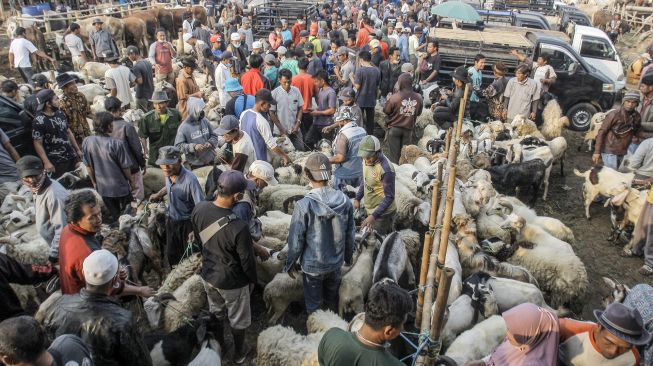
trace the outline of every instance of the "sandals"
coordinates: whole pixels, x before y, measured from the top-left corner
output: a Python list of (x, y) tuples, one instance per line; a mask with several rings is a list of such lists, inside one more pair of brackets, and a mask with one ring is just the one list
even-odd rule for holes
[(643, 265), (639, 270), (639, 272), (641, 275), (648, 276), (653, 275), (653, 269), (651, 266), (647, 265)]

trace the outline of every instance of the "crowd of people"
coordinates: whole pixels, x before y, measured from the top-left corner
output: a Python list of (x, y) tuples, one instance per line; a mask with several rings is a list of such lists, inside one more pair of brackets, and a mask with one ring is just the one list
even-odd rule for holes
[[(295, 204), (288, 237), (288, 254), (283, 271), (293, 277), (302, 275), (306, 309), (309, 314), (323, 307), (336, 308), (343, 264), (351, 264), (355, 245), (354, 211), (364, 202), (367, 217), (360, 227), (383, 234), (392, 231), (396, 215), (394, 163), (398, 163), (402, 147), (413, 143), (413, 128), (425, 105), (420, 90), (442, 81), (439, 43), (431, 35), (437, 19), (431, 15), (429, 1), (327, 2), (314, 19), (280, 19), (266, 38), (256, 41), (250, 20), (236, 1), (219, 8), (209, 1), (207, 25), (188, 12), (183, 23), (183, 52), (178, 51), (161, 28), (145, 56), (134, 45), (126, 48), (128, 62), (122, 62), (115, 43), (99, 18), (94, 20), (87, 53), (78, 24), (72, 22), (64, 39), (77, 71), (88, 61), (107, 62), (105, 112), (92, 114), (72, 75), (61, 73), (53, 86), (44, 75), (33, 73), (30, 55), (51, 59), (25, 38), (25, 29), (19, 27), (9, 49), (9, 63), (36, 92), (24, 101), (24, 108), (33, 114), (32, 137), (36, 155), (21, 156), (0, 129), (0, 201), (20, 183), (33, 192), (38, 233), (50, 246), (48, 265), (24, 265), (0, 253), (0, 361), (8, 365), (28, 364), (145, 365), (153, 363), (132, 314), (115, 299), (131, 296), (149, 297), (155, 293), (150, 287), (133, 285), (113, 254), (102, 248), (98, 235), (103, 224), (115, 227), (120, 215), (141, 202), (167, 200), (165, 257), (171, 267), (191, 252), (202, 253), (202, 277), (210, 311), (230, 325), (236, 365), (244, 363), (252, 352), (244, 337), (252, 322), (250, 297), (257, 280), (255, 257), (267, 260), (271, 252), (257, 243), (262, 237), (257, 211), (260, 190), (278, 183), (271, 163), (274, 153), (287, 165), (292, 161), (278, 143), (277, 136), (287, 137), (297, 151), (313, 151), (323, 138), (332, 141), (333, 157), (315, 151), (306, 158), (302, 172), (312, 189)], [(503, 314), (509, 332), (506, 340), (489, 358), (472, 365), (555, 365), (558, 361), (572, 365), (637, 365), (640, 356), (635, 347), (651, 340), (639, 313), (618, 303), (595, 313), (597, 323), (560, 319), (547, 310), (526, 303)], [(557, 77), (546, 55), (534, 61), (514, 51), (520, 63), (513, 78), (506, 77), (506, 65), (492, 64), (495, 81), (483, 88), (484, 55), (476, 55), (473, 65), (452, 71), (453, 89), (434, 102), (445, 111), (434, 115), (443, 128), (455, 121), (467, 83), (472, 86), (465, 114), (476, 119), (491, 118), (508, 121), (520, 114), (541, 122), (542, 100)], [(319, 358), (322, 365), (401, 364), (386, 351), (387, 343), (399, 335), (413, 304), (408, 293), (395, 284), (383, 282), (372, 287), (365, 306), (365, 325), (354, 334), (332, 328), (320, 343)], [(598, 136), (593, 159), (615, 169), (629, 149), (635, 154), (631, 162), (640, 181), (653, 178), (653, 151), (645, 126), (652, 118), (653, 72), (642, 76), (640, 91), (626, 93), (622, 107), (608, 114)], [(49, 310), (42, 325), (25, 314), (9, 283), (38, 283), (56, 276), (63, 295)], [(205, 117), (206, 97), (194, 78), (204, 74), (218, 93), (221, 119), (217, 128)], [(648, 224), (635, 233), (635, 247), (623, 255), (645, 254), (644, 274), (653, 274), (653, 241)], [(56, 179), (78, 168), (83, 161), (93, 189), (68, 192)], [(162, 169), (166, 187), (146, 198), (142, 176), (153, 167)], [(204, 188), (191, 170), (217, 164), (226, 164), (230, 169), (213, 173)], [(122, 117), (130, 106), (146, 112), (137, 127)], [(17, 84), (10, 79), (0, 85), (2, 95), (16, 100)], [(175, 85), (177, 104), (172, 106), (161, 81)], [(375, 120), (376, 105), (381, 106), (386, 120), (384, 129)], [(653, 193), (642, 217), (653, 221)], [(345, 186), (359, 187), (352, 202), (342, 191)], [(174, 64), (179, 52), (191, 54), (180, 58), (181, 68), (176, 76)], [(216, 331), (219, 342), (224, 346), (224, 333)], [(92, 133), (85, 118), (93, 118)], [(56, 339), (46, 351), (46, 339)]]

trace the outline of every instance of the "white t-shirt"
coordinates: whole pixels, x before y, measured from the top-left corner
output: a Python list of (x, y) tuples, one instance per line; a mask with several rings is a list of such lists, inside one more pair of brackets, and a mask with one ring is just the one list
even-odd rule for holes
[(35, 52), (38, 50), (33, 44), (33, 43), (26, 39), (21, 37), (15, 39), (11, 42), (9, 52), (14, 54), (14, 66), (17, 67), (24, 67), (22, 68), (32, 67), (30, 58), (30, 54)]
[(253, 143), (250, 137), (246, 132), (242, 131), (243, 135), (238, 141), (232, 145), (234, 155), (237, 153), (247, 155), (247, 160), (243, 172), (245, 174), (247, 174), (250, 166), (256, 158), (256, 154), (254, 148)]
[(544, 79), (555, 77), (557, 77), (556, 73), (551, 65), (539, 66), (535, 61), (533, 64), (533, 68), (535, 71), (533, 77), (533, 79), (539, 84), (537, 85), (541, 84), (541, 80)]
[(84, 49), (83, 44), (81, 38), (76, 35), (72, 33), (70, 33), (64, 37), (64, 41), (70, 52), (73, 57), (79, 57)]
[(116, 97), (121, 101), (123, 106), (131, 104), (132, 96), (130, 86), (130, 82), (135, 82), (135, 77), (129, 68), (123, 65), (117, 67), (108, 69), (105, 73), (106, 88), (110, 90), (114, 88), (118, 89)]
[(224, 90), (224, 84), (227, 79), (231, 77), (231, 73), (230, 69), (225, 66), (221, 61), (215, 69), (215, 79), (216, 87), (219, 93), (220, 100), (219, 101), (222, 108), (226, 107), (227, 102), (230, 98), (229, 94)]

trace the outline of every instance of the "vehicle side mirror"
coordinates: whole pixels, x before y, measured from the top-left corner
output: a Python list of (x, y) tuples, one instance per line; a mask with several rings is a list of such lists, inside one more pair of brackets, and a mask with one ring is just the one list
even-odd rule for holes
[(568, 68), (568, 74), (570, 75), (574, 75), (577, 71), (579, 66), (578, 62), (574, 62), (570, 64)]

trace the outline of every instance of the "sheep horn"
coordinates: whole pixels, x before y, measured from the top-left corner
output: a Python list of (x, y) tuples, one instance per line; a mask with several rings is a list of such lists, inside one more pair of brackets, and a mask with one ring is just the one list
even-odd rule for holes
[(500, 205), (504, 207), (512, 212), (513, 212), (514, 208), (512, 204), (504, 199), (501, 199), (501, 198), (496, 202)]

